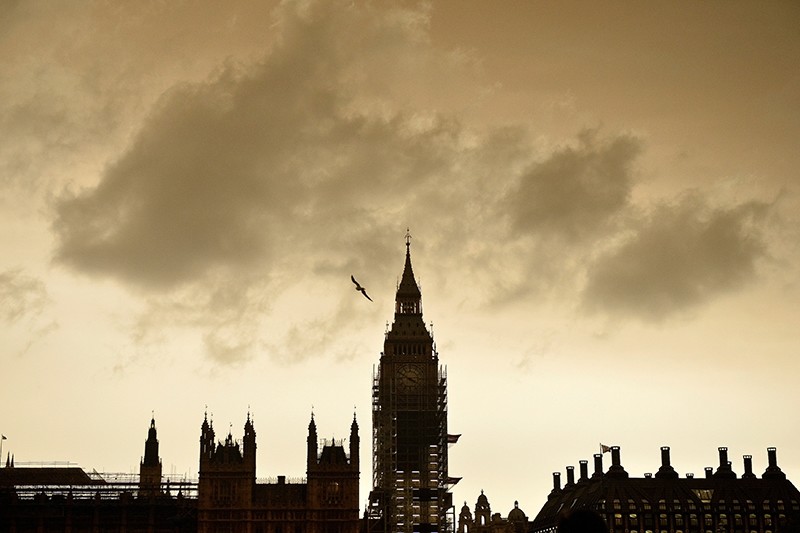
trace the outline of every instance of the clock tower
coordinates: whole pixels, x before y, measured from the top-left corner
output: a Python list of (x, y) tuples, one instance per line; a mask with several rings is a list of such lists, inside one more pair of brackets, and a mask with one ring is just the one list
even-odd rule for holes
[(440, 365), (434, 341), (423, 320), (421, 294), (413, 273), (410, 251), (410, 234), (406, 233), (405, 267), (396, 294), (394, 320), (386, 335), (378, 367), (373, 376), (373, 485), (367, 515), (369, 530), (397, 533), (450, 531), (447, 518), (452, 508), (452, 495), (449, 490), (452, 479), (448, 477), (447, 447), (449, 439), (447, 429), (447, 405), (446, 368)]

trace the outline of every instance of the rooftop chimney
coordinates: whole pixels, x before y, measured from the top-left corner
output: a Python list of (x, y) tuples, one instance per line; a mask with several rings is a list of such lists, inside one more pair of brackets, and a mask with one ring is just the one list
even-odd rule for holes
[(627, 478), (628, 474), (621, 465), (620, 458), (620, 450), (619, 446), (611, 446), (612, 464), (607, 473), (608, 476), (622, 478)]
[(756, 478), (752, 471), (752, 455), (743, 455), (744, 467), (744, 474), (742, 475), (742, 479), (752, 479)]
[(568, 466), (566, 467), (567, 475), (567, 481), (565, 487), (565, 489), (571, 487), (575, 485), (574, 472), (574, 466)]
[(736, 474), (732, 470), (730, 461), (728, 460), (727, 451), (728, 451), (727, 447), (718, 447), (719, 455), (719, 467), (713, 477), (720, 478), (736, 478)]
[(579, 463), (580, 476), (579, 481), (584, 481), (588, 480), (588, 461), (586, 460), (580, 460)]
[(551, 492), (547, 498), (551, 498), (561, 494), (560, 472), (553, 472), (553, 488)]
[(661, 479), (678, 479), (678, 474), (673, 468), (670, 463), (670, 448), (667, 446), (661, 446), (661, 466), (655, 475), (656, 478)]
[(705, 478), (708, 479), (712, 478), (713, 472), (713, 467), (705, 467)]
[(767, 448), (768, 456), (768, 466), (766, 470), (762, 476), (763, 479), (786, 479), (786, 476), (778, 466), (777, 464), (776, 449), (775, 447)]
[(591, 479), (602, 478), (603, 476), (603, 467), (602, 454), (594, 454), (594, 472)]

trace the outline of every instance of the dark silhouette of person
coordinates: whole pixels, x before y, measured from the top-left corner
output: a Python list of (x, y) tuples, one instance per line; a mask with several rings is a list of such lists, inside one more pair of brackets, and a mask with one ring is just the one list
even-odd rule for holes
[(608, 527), (601, 515), (594, 511), (589, 509), (577, 509), (575, 510), (567, 511), (559, 515), (557, 526), (557, 533), (609, 533)]

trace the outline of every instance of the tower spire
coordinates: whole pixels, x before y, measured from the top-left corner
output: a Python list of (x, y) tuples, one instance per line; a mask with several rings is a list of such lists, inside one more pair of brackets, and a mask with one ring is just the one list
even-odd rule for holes
[(145, 450), (144, 455), (140, 463), (139, 488), (141, 494), (150, 496), (154, 496), (160, 492), (160, 488), (162, 471), (162, 463), (159, 454), (159, 444), (153, 411), (151, 414), (151, 420), (147, 439), (145, 442)]
[(396, 314), (421, 314), (421, 293), (415, 278), (411, 261), (410, 248), (411, 236), (408, 229), (405, 238), (407, 248), (403, 273), (396, 294)]

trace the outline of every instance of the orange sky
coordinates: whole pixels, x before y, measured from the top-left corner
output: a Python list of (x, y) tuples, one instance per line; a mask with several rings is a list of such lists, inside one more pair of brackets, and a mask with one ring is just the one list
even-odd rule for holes
[[(672, 446), (672, 463), (683, 474), (717, 464), (717, 446), (728, 446), (736, 471), (742, 454), (754, 454), (754, 471), (764, 471), (767, 446), (777, 446), (779, 463), (794, 481), (800, 474), (799, 428), (795, 419), (798, 337), (800, 73), (800, 9), (794, 2), (453, 2), (291, 2), (82, 3), (12, 2), (0, 6), (0, 341), (3, 356), (0, 429), (17, 461), (70, 460), (101, 471), (136, 471), (151, 414), (155, 410), (165, 472), (196, 477), (199, 428), (205, 407), (238, 437), (250, 405), (259, 439), (259, 476), (302, 476), (305, 429), (313, 406), (322, 436), (346, 437), (354, 405), (362, 429), (362, 464), (369, 466), (370, 388), (403, 259), (405, 228), (411, 227), (413, 262), (442, 361), (449, 369), (451, 431), (465, 435), (450, 455), (456, 501), (473, 504), (482, 488), (503, 515), (518, 501), (533, 516), (549, 492), (551, 472), (590, 458), (600, 443), (621, 445), (623, 464), (633, 476), (658, 469), (660, 445)], [(352, 290), (351, 273), (367, 287), (374, 304)], [(369, 488), (370, 471), (362, 472), (362, 500)]]

